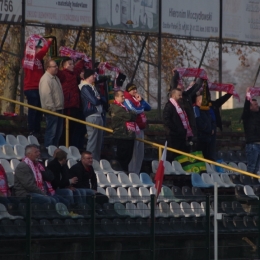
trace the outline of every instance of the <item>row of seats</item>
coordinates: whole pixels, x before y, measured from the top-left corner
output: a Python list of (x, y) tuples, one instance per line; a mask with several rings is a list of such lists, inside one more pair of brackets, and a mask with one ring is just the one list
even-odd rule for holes
[[(32, 220), (31, 231), (32, 237), (36, 238), (49, 237), (85, 237), (91, 235), (91, 228), (92, 224), (90, 220), (86, 219), (77, 219), (79, 220), (67, 219), (64, 220), (58, 219), (51, 220), (44, 219), (40, 220)], [(124, 219), (116, 218), (112, 220), (110, 219), (104, 218), (95, 222), (95, 236), (141, 236), (150, 235), (151, 229), (150, 220), (140, 218), (134, 219), (128, 218)], [(155, 235), (192, 235), (205, 234), (207, 223), (205, 218), (161, 218), (155, 222)], [(258, 232), (258, 221), (257, 217), (251, 217), (247, 216), (241, 217), (236, 216), (234, 217), (224, 217), (223, 220), (218, 222), (218, 227), (219, 233), (250, 233)], [(24, 220), (10, 220), (6, 219), (0, 221), (0, 236), (6, 238), (15, 238), (25, 237), (26, 233), (26, 224)], [(210, 224), (210, 231), (213, 232), (213, 221)]]
[(247, 161), (246, 155), (244, 151), (219, 151), (218, 150), (217, 155), (218, 160), (223, 160), (225, 162), (236, 162), (234, 163), (242, 162), (246, 163)]
[(6, 135), (6, 139), (1, 133), (0, 136), (0, 146), (7, 144), (11, 145), (13, 147), (18, 144), (24, 146), (24, 147), (30, 144), (33, 144), (40, 145), (36, 137), (32, 135), (28, 136), (28, 138), (27, 138), (23, 135), (17, 135), (17, 137), (14, 137), (16, 136), (10, 134)]
[(68, 148), (65, 146), (61, 146), (57, 147), (53, 145), (51, 145), (47, 148), (48, 150), (48, 154), (52, 157), (53, 157), (54, 151), (58, 148), (66, 152), (67, 154), (67, 159), (69, 159), (77, 161), (81, 159), (81, 155), (77, 147), (73, 146), (69, 146)]

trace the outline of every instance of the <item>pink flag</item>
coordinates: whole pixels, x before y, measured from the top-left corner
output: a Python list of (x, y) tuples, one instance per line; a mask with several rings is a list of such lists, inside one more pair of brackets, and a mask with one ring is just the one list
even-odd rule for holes
[(159, 163), (155, 177), (155, 181), (156, 181), (155, 185), (156, 193), (156, 198), (158, 198), (159, 194), (160, 194), (163, 181), (165, 167), (164, 165), (166, 160), (167, 146), (167, 142), (166, 140), (165, 145), (161, 159)]

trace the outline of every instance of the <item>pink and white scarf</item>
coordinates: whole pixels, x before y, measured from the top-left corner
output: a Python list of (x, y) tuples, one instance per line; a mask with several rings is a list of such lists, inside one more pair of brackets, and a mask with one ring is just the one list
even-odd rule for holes
[(248, 93), (247, 91), (246, 96), (247, 100), (251, 101), (252, 98), (256, 96), (260, 96), (260, 87), (250, 87)]
[(36, 44), (41, 40), (45, 46), (47, 43), (47, 42), (42, 36), (34, 34), (29, 37), (26, 43), (26, 46), (24, 59), (23, 64), (23, 68), (27, 68), (33, 70), (33, 67), (35, 62), (36, 48)]
[(175, 107), (178, 114), (179, 115), (182, 122), (183, 126), (187, 131), (186, 137), (194, 136), (193, 135), (192, 130), (190, 126), (188, 118), (186, 112), (183, 110), (182, 109), (178, 104), (173, 98), (170, 98), (170, 101), (174, 106)]
[(74, 61), (78, 59), (83, 59), (85, 62), (90, 63), (91, 63), (91, 58), (89, 57), (85, 54), (74, 50), (67, 47), (61, 46), (59, 50), (60, 57), (61, 56), (66, 56), (72, 58)]
[[(45, 171), (44, 167), (38, 162), (35, 162), (35, 163), (32, 161), (27, 157), (26, 156), (23, 160), (31, 169), (33, 172), (36, 182), (37, 187), (44, 192), (45, 192), (44, 185), (42, 177), (41, 171)], [(48, 190), (47, 191), (50, 195), (54, 195), (55, 194), (55, 190), (52, 187), (51, 183), (46, 181), (45, 182)]]

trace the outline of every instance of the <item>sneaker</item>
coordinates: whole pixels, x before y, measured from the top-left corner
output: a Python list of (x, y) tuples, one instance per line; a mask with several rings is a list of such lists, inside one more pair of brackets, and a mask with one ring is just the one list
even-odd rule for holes
[(83, 216), (76, 213), (72, 211), (69, 213), (69, 216), (72, 218), (83, 218)]

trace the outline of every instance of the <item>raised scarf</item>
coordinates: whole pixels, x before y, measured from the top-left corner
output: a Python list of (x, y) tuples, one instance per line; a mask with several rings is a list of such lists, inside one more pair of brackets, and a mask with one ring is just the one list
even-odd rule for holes
[(173, 98), (170, 98), (170, 101), (176, 109), (177, 112), (182, 122), (183, 126), (187, 131), (186, 137), (194, 136), (193, 135), (192, 130), (190, 126), (188, 118), (186, 112), (183, 110), (182, 109), (178, 104)]

